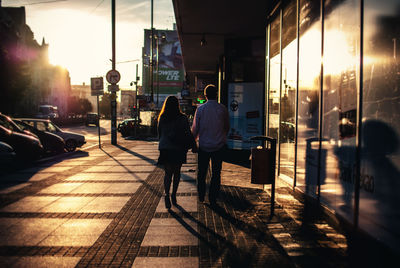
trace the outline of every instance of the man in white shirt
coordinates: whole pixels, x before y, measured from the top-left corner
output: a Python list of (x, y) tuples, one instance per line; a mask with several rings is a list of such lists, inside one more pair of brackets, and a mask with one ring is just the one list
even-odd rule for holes
[(199, 141), (198, 160), (198, 174), (197, 181), (198, 193), (200, 202), (204, 202), (204, 200), (206, 189), (206, 183), (205, 181), (210, 159), (211, 161), (212, 174), (209, 192), (209, 201), (211, 205), (215, 205), (219, 193), (221, 181), (220, 175), (221, 173), (223, 156), (226, 149), (226, 142), (229, 129), (229, 115), (225, 106), (217, 102), (217, 88), (213, 85), (208, 85), (204, 90), (207, 102), (197, 108), (192, 127), (193, 136)]

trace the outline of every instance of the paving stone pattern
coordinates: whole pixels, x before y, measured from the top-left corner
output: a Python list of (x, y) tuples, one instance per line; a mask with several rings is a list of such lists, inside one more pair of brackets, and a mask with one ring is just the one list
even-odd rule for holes
[(63, 158), (58, 158), (0, 176), (0, 266), (19, 267), (23, 266), (38, 267), (215, 267), (345, 267), (347, 242), (345, 237), (327, 224), (322, 218), (305, 219), (305, 210), (302, 200), (294, 199), (289, 188), (283, 184), (277, 184), (277, 200), (274, 218), (270, 216), (270, 191), (250, 183), (250, 171), (248, 167), (230, 163), (223, 163), (221, 191), (218, 206), (212, 207), (207, 203), (198, 203), (196, 183), (196, 155), (188, 153), (188, 164), (183, 165), (180, 187), (177, 194), (178, 206), (166, 211), (163, 199), (163, 170), (156, 165), (158, 154), (157, 143), (141, 141), (120, 141), (118, 146), (105, 145), (102, 150), (94, 148), (69, 154)]

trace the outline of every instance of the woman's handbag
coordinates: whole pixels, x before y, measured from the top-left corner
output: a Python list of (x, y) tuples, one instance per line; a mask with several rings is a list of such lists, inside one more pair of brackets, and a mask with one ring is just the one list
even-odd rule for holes
[(177, 144), (183, 149), (187, 151), (195, 146), (195, 140), (186, 121), (183, 125), (182, 122), (178, 120), (175, 123), (175, 134), (172, 138), (172, 141), (176, 144)]

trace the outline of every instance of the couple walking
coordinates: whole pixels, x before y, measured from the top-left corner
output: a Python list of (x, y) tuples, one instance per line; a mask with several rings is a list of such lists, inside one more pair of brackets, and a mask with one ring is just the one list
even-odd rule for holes
[[(177, 98), (173, 96), (168, 96), (164, 103), (158, 119), (158, 125), (159, 147), (160, 154), (158, 163), (164, 166), (165, 174), (164, 179), (165, 201), (165, 205), (168, 209), (173, 205), (177, 205), (176, 194), (179, 186), (181, 166), (186, 162), (186, 154), (189, 149), (198, 154), (198, 169), (197, 184), (199, 201), (204, 202), (206, 190), (206, 177), (210, 158), (212, 173), (209, 194), (209, 201), (211, 205), (215, 205), (219, 192), (221, 180), (220, 176), (223, 157), (226, 146), (226, 139), (229, 128), (229, 120), (227, 108), (217, 102), (217, 88), (213, 85), (208, 85), (204, 90), (204, 92), (207, 102), (197, 108), (191, 130), (187, 118), (184, 114), (180, 112), (179, 103)], [(172, 193), (170, 197), (171, 182), (172, 184)], [(197, 146), (196, 140), (198, 140), (199, 146)]]

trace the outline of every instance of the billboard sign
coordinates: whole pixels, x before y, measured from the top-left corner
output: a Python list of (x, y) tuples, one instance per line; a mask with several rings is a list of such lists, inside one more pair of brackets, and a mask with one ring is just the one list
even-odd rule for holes
[(262, 135), (263, 131), (263, 124), (262, 120), (263, 108), (263, 83), (232, 83), (228, 85), (228, 106), (230, 125), (230, 130), (229, 130), (227, 143), (229, 149), (250, 149), (260, 144), (250, 141), (250, 137)]
[[(184, 75), (181, 49), (177, 32), (174, 30), (160, 30), (154, 29), (153, 32), (156, 37), (154, 40), (153, 49), (153, 93), (166, 94), (175, 94), (181, 91), (183, 87)], [(145, 30), (143, 56), (143, 85), (145, 89), (145, 93), (147, 94), (151, 92), (150, 69), (150, 54), (151, 34), (151, 30)], [(157, 59), (157, 53), (158, 55), (158, 62)]]

